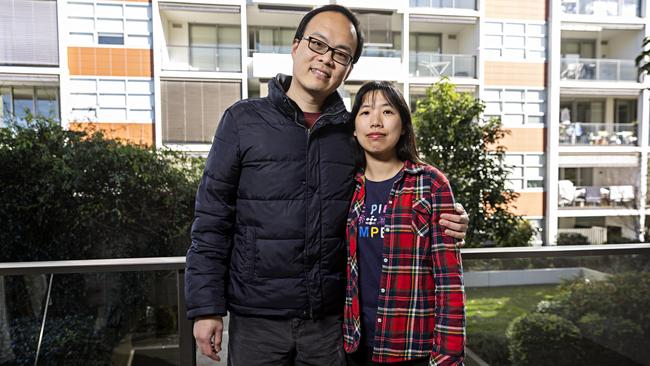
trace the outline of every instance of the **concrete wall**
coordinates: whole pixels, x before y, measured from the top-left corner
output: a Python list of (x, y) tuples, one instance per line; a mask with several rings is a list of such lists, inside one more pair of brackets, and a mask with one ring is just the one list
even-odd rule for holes
[(581, 267), (574, 267), (572, 268), (560, 268), (538, 269), (485, 271), (467, 272), (464, 275), (465, 287), (488, 287), (511, 286), (537, 285), (548, 284), (559, 284), (563, 281), (579, 278), (583, 278), (595, 281), (606, 279), (608, 274)]

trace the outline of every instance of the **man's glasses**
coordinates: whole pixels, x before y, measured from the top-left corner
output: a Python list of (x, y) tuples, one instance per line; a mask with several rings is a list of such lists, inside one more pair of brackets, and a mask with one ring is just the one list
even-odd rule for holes
[(350, 64), (353, 57), (348, 53), (332, 47), (320, 40), (316, 38), (312, 37), (303, 37), (302, 39), (308, 41), (308, 45), (309, 49), (321, 55), (323, 55), (332, 50), (332, 59), (339, 64), (346, 66)]

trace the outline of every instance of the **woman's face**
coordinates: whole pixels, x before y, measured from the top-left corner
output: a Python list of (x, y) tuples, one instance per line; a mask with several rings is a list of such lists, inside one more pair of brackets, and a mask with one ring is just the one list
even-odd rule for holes
[(362, 101), (362, 105), (358, 113), (355, 117), (355, 129), (354, 134), (357, 140), (366, 153), (378, 158), (384, 159), (396, 157), (396, 146), (399, 139), (402, 134), (402, 122), (398, 110), (388, 102), (381, 91), (373, 91), (365, 94)]

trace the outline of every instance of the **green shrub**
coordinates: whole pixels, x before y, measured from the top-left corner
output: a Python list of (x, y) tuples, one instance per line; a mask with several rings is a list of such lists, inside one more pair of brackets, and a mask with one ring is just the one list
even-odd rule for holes
[(549, 314), (532, 313), (521, 316), (513, 320), (509, 326), (506, 333), (511, 362), (513, 366), (524, 365), (528, 366), (543, 365), (575, 365), (582, 364), (581, 334), (579, 329), (568, 320), (555, 315)]
[[(646, 309), (650, 309), (650, 273), (636, 271), (613, 275), (602, 281), (576, 280), (562, 285), (560, 294), (551, 301), (543, 301), (537, 304), (537, 313), (548, 315), (556, 315), (569, 320), (578, 327), (583, 338), (583, 348), (585, 352), (585, 364), (600, 365), (606, 359), (615, 364), (642, 364), (650, 358), (650, 350), (644, 346), (650, 333), (650, 315)], [(638, 259), (642, 269), (646, 259)]]
[(590, 243), (587, 237), (581, 234), (575, 233), (561, 233), (557, 235), (557, 245), (589, 245)]

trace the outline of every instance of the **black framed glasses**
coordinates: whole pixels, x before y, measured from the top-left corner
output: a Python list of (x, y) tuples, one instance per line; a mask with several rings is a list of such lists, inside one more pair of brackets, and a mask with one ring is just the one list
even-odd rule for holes
[(304, 37), (301, 39), (308, 41), (308, 45), (309, 49), (321, 55), (323, 55), (332, 50), (332, 58), (335, 62), (345, 66), (349, 65), (351, 62), (353, 57), (346, 52), (336, 48), (331, 47), (326, 43), (314, 37)]

